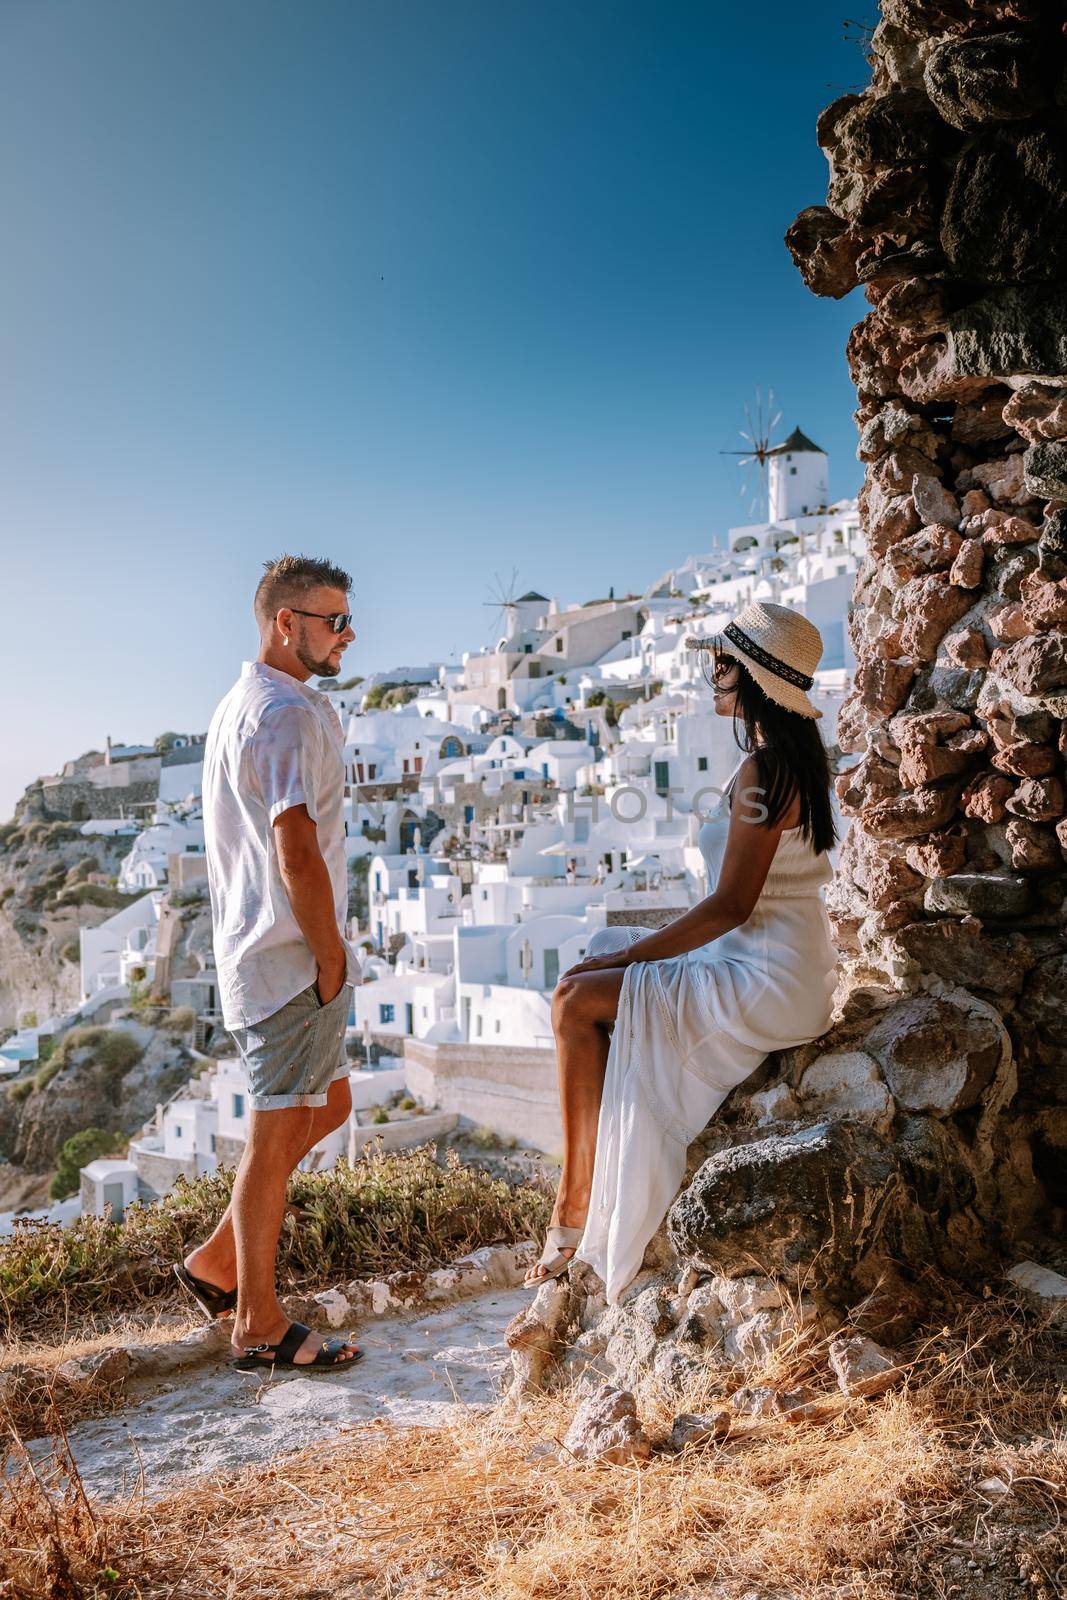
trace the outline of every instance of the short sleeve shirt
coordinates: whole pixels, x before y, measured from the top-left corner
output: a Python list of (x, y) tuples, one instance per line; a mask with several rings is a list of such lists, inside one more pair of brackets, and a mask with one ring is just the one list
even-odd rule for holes
[(343, 734), (339, 717), (327, 696), (288, 674), (259, 661), (243, 663), (241, 676), (216, 709), (208, 731), (204, 754), (203, 795), (207, 873), (212, 912), (213, 943), (224, 1024), (229, 1028), (250, 1026), (275, 1012), (316, 980), (317, 963), (292, 911), (279, 868), (273, 828), (278, 816), (294, 805), (303, 804), (316, 826), (319, 847), (330, 877), (339, 932), (346, 945), (347, 981), (360, 982), (360, 966), (345, 936), (348, 910), (348, 880), (345, 842)]

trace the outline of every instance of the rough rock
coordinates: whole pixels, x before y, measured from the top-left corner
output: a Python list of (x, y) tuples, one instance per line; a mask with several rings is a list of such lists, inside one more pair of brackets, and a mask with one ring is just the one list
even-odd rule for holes
[(1029, 1260), (1018, 1263), (1007, 1272), (1006, 1277), (1020, 1292), (1031, 1308), (1044, 1314), (1051, 1314), (1051, 1321), (1058, 1326), (1067, 1327), (1067, 1277)]
[(71, 1359), (59, 1365), (56, 1370), (57, 1376), (66, 1383), (76, 1388), (87, 1388), (125, 1383), (133, 1368), (130, 1352), (126, 1348), (119, 1347), (108, 1350), (93, 1352), (87, 1355)]
[(744, 1146), (726, 1150), (706, 1161), (672, 1207), (668, 1219), (669, 1238), (678, 1256), (704, 1270), (728, 1276), (750, 1270), (754, 1262), (776, 1280), (793, 1285), (812, 1272), (825, 1284), (848, 1278), (862, 1257), (879, 1246), (886, 1228), (906, 1236), (911, 1197), (893, 1145), (862, 1122), (837, 1121), (766, 1136)]
[(1026, 449), (1024, 460), (1026, 488), (1031, 494), (1056, 499), (1067, 499), (1067, 443), (1044, 439)]
[(1045, 440), (1067, 440), (1067, 389), (1036, 382), (1028, 382), (1012, 393), (1003, 410), (1003, 420), (1032, 444)]
[(564, 1278), (545, 1281), (536, 1292), (529, 1306), (518, 1313), (506, 1327), (504, 1341), (512, 1354), (512, 1383), (509, 1391), (510, 1397), (516, 1403), (541, 1390), (560, 1352), (564, 1333), (575, 1309), (573, 1292)]
[(892, 1101), (876, 1060), (865, 1050), (826, 1052), (805, 1069), (799, 1087), (799, 1094), (805, 1107), (819, 1113), (840, 1112), (880, 1118), (892, 1115)]
[(829, 1347), (829, 1362), (843, 1395), (871, 1398), (883, 1393), (903, 1378), (906, 1372), (897, 1357), (873, 1340), (863, 1335), (857, 1335), (833, 1340)]
[(825, 206), (813, 206), (800, 213), (786, 233), (786, 243), (809, 288), (819, 296), (840, 298), (857, 286), (856, 260), (865, 243), (864, 239)]
[(1047, 55), (1036, 36), (1019, 31), (959, 39), (946, 39), (932, 50), (925, 64), (924, 83), (931, 100), (943, 119), (958, 129), (967, 130), (989, 125), (1028, 119), (1052, 100), (1052, 76)]
[(1062, 281), (1067, 267), (1067, 145), (1061, 134), (1039, 129), (1019, 135), (999, 128), (979, 134), (956, 161), (941, 216), (940, 241), (946, 257), (960, 277), (993, 284)]
[(880, 1065), (896, 1103), (910, 1111), (925, 1111), (943, 1117), (977, 1103), (1011, 1045), (995, 1007), (961, 991), (961, 1003), (928, 995), (916, 995), (890, 1006), (866, 1037), (866, 1048)]
[(651, 1445), (638, 1417), (633, 1393), (618, 1388), (602, 1387), (586, 1398), (579, 1407), (564, 1439), (561, 1460), (574, 1459), (614, 1465), (631, 1465), (646, 1461), (651, 1453)]
[(732, 1420), (731, 1411), (724, 1409), (705, 1415), (683, 1413), (674, 1418), (671, 1430), (664, 1447), (668, 1453), (679, 1454), (685, 1450), (701, 1448), (725, 1438), (729, 1432)]

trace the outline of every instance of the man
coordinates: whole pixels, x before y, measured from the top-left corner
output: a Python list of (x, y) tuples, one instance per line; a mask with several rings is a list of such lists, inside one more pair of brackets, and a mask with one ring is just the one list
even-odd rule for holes
[(305, 1153), (350, 1116), (351, 1102), (343, 1044), (353, 985), (361, 980), (359, 965), (343, 934), (347, 915), (343, 740), (339, 717), (326, 696), (308, 685), (310, 676), (336, 677), (343, 652), (354, 637), (348, 606), (349, 575), (325, 560), (287, 556), (267, 563), (254, 600), (261, 649), (216, 709), (206, 739), (203, 788), (205, 839), (215, 956), (224, 1023), (236, 1042), (248, 1080), (249, 1134), (235, 1179), (231, 1204), (212, 1236), (173, 1270), (212, 1316), (237, 1308), (231, 1341), (237, 1366), (350, 1366), (361, 1352), (341, 1339), (324, 1340), (286, 1317), (276, 1293), (275, 1265), (288, 1179)]

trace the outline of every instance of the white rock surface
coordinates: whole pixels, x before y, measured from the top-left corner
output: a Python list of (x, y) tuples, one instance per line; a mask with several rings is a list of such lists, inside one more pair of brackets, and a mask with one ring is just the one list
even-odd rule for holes
[(1027, 1259), (1015, 1265), (1005, 1275), (1022, 1292), (1024, 1297), (1035, 1310), (1055, 1313), (1053, 1321), (1058, 1325), (1067, 1326), (1067, 1277)]
[[(136, 1484), (142, 1462), (147, 1493), (156, 1495), (181, 1476), (227, 1472), (313, 1446), (328, 1449), (330, 1436), (380, 1417), (401, 1425), (445, 1424), (463, 1408), (495, 1405), (508, 1357), (501, 1330), (530, 1297), (522, 1290), (485, 1293), (428, 1315), (373, 1324), (354, 1334), (365, 1357), (350, 1370), (303, 1372), (298, 1369), (242, 1373), (225, 1364), (226, 1339), (205, 1328), (221, 1365), (203, 1363), (183, 1381), (176, 1371), (168, 1374), (167, 1387), (149, 1392), (146, 1382), (137, 1386), (144, 1397), (123, 1411), (77, 1425), (68, 1433), (71, 1448), (89, 1494), (106, 1499), (127, 1495)], [(30, 1447), (38, 1460), (49, 1453), (46, 1440)]]
[(651, 1451), (650, 1443), (638, 1418), (633, 1394), (626, 1390), (604, 1386), (599, 1388), (580, 1404), (564, 1440), (560, 1459), (574, 1458), (618, 1465), (624, 1465), (647, 1460)]
[(878, 1117), (892, 1114), (893, 1102), (876, 1061), (868, 1052), (861, 1050), (830, 1051), (818, 1057), (804, 1071), (799, 1091), (806, 1108), (812, 1110), (830, 1109)]
[(829, 1346), (829, 1363), (837, 1378), (839, 1387), (845, 1395), (872, 1397), (885, 1391), (902, 1377), (903, 1373), (894, 1354), (866, 1336), (856, 1335), (851, 1337), (834, 1339)]

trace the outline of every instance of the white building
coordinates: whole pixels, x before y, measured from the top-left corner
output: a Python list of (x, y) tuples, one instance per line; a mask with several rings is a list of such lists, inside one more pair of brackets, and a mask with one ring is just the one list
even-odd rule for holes
[(163, 898), (163, 891), (154, 891), (144, 895), (94, 928), (82, 928), (79, 935), (81, 992), (83, 1002), (102, 990), (131, 982), (131, 973), (141, 969), (150, 980), (154, 968), (156, 935)]

